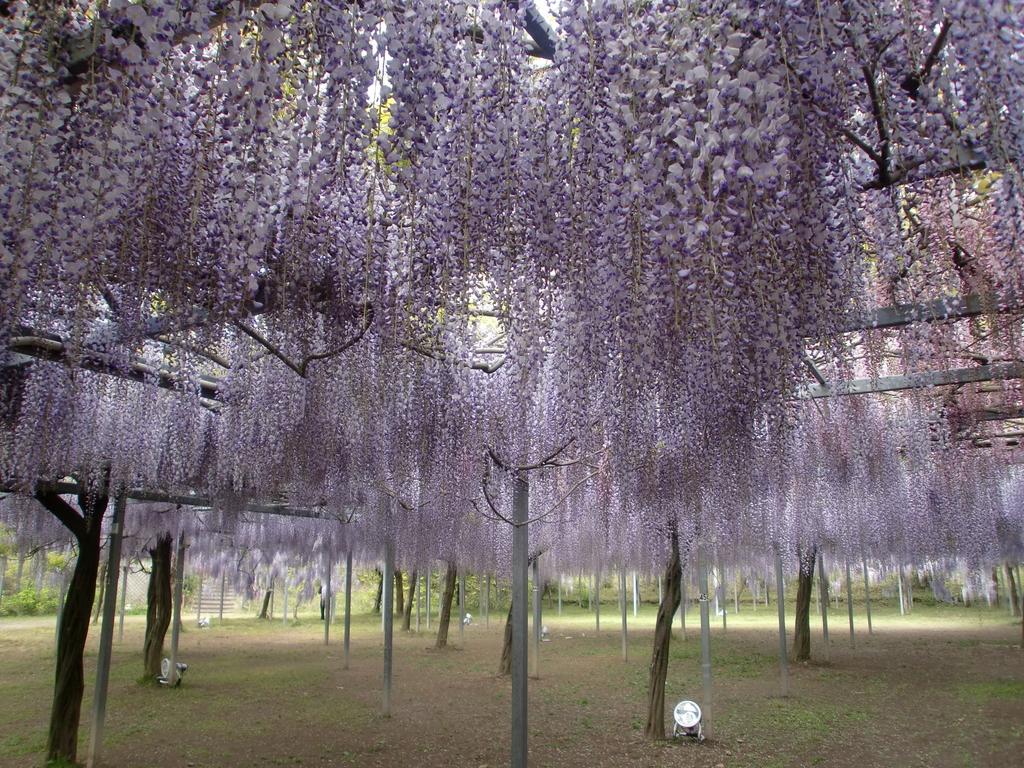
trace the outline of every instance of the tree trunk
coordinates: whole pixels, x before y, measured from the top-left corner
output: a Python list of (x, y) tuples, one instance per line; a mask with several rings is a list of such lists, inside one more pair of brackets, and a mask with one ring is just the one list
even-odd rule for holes
[(171, 620), (172, 605), (171, 574), (172, 536), (168, 533), (163, 533), (158, 538), (154, 547), (149, 551), (152, 561), (147, 597), (147, 614), (144, 647), (144, 662), (145, 676), (151, 679), (159, 675), (165, 636)]
[(37, 491), (36, 498), (74, 534), (78, 545), (78, 556), (63, 606), (58, 638), (54, 693), (47, 742), (47, 761), (62, 761), (75, 763), (77, 759), (78, 734), (84, 683), (83, 659), (96, 587), (100, 559), (102, 522), (109, 500), (104, 489), (103, 495), (78, 496), (81, 515), (56, 493)]
[(447, 565), (446, 581), (442, 598), (441, 610), (438, 625), (438, 629), (435, 647), (439, 649), (446, 647), (453, 599), (456, 586), (457, 570), (454, 562), (450, 561)]
[(107, 563), (101, 563), (99, 569), (97, 578), (99, 589), (98, 596), (95, 597), (92, 609), (92, 624), (97, 625), (101, 613), (104, 600), (106, 581)]
[(813, 587), (814, 570), (816, 558), (816, 546), (812, 546), (808, 551), (804, 552), (798, 548), (798, 555), (800, 566), (798, 577), (798, 588), (795, 611), (795, 630), (793, 648), (795, 659), (799, 661), (807, 661), (810, 657), (810, 606)]
[(381, 610), (381, 606), (383, 591), (383, 574), (380, 569), (375, 569), (376, 572), (379, 578), (376, 594), (373, 607), (373, 612), (379, 614)]
[(403, 615), (403, 631), (411, 631), (411, 621), (418, 581), (418, 572), (415, 570), (410, 573), (408, 594)]
[(1005, 562), (1005, 570), (1007, 577), (1008, 590), (1010, 599), (1012, 602), (1012, 615), (1016, 617), (1021, 616), (1021, 612), (1020, 599), (1018, 590), (1019, 586), (1015, 578), (1013, 569), (1009, 561)]
[(507, 676), (511, 674), (512, 654), (512, 606), (510, 602), (509, 610), (505, 626), (504, 633), (502, 654), (500, 660), (498, 674), (502, 676)]
[(682, 573), (678, 549), (678, 536), (674, 529), (671, 538), (671, 551), (670, 560), (665, 572), (663, 598), (658, 609), (651, 663), (649, 669), (648, 702), (648, 715), (645, 727), (645, 737), (652, 740), (665, 740), (665, 689), (668, 667), (673, 618), (680, 605)]
[(992, 590), (994, 597), (994, 605), (997, 607), (1001, 607), (998, 574), (998, 567), (993, 567), (991, 572)]
[(268, 614), (271, 598), (274, 590), (271, 588), (266, 590), (260, 612), (258, 616), (259, 619), (268, 619)]
[(395, 612), (404, 617), (405, 610), (404, 605), (404, 591), (403, 574), (400, 570), (396, 569), (394, 574), (395, 588)]

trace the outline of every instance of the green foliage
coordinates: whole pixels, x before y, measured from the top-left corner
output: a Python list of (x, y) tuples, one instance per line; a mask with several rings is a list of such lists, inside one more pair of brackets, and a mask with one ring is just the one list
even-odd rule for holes
[(26, 586), (18, 593), (5, 594), (0, 605), (0, 616), (29, 616), (51, 614), (56, 614), (59, 596), (55, 590), (50, 588), (44, 588), (37, 597), (33, 586)]

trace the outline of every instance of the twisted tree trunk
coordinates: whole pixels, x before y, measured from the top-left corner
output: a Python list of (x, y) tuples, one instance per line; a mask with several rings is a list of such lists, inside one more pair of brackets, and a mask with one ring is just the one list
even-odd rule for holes
[(75, 763), (77, 759), (78, 734), (84, 683), (83, 659), (96, 587), (100, 557), (102, 522), (109, 500), (105, 486), (101, 491), (90, 496), (79, 495), (78, 500), (81, 514), (56, 493), (43, 490), (36, 491), (35, 498), (66, 526), (75, 537), (78, 545), (78, 556), (64, 603), (58, 638), (54, 693), (47, 742), (47, 760)]
[(651, 663), (649, 670), (648, 699), (648, 715), (645, 727), (645, 737), (654, 740), (665, 740), (665, 689), (669, 658), (673, 619), (680, 603), (681, 595), (682, 573), (678, 549), (678, 533), (673, 529), (671, 537), (671, 551), (670, 560), (665, 572), (663, 599), (658, 609)]
[(383, 591), (383, 574), (379, 568), (375, 570), (379, 578), (376, 594), (373, 607), (373, 612), (379, 614), (381, 610), (381, 606)]
[(456, 586), (457, 570), (454, 562), (450, 561), (447, 565), (446, 581), (442, 598), (441, 612), (438, 623), (438, 629), (435, 647), (439, 649), (447, 646), (447, 642), (453, 598)]
[(793, 648), (794, 656), (797, 661), (807, 661), (810, 657), (810, 606), (813, 587), (813, 580), (816, 557), (816, 545), (805, 552), (798, 549), (798, 555), (800, 566), (798, 577), (798, 588), (795, 611), (795, 630)]
[(502, 653), (499, 665), (498, 674), (504, 676), (511, 675), (512, 653), (512, 606), (510, 601), (510, 605), (504, 631), (503, 646)]
[(144, 645), (144, 664), (145, 676), (151, 679), (159, 675), (165, 636), (171, 620), (172, 605), (171, 572), (172, 536), (168, 533), (163, 533), (158, 538), (154, 547), (148, 551), (152, 560), (147, 596), (147, 615)]
[(403, 616), (403, 631), (410, 631), (411, 627), (411, 623), (412, 613), (415, 601), (415, 597), (418, 581), (418, 573), (415, 569), (410, 575), (409, 582), (408, 596), (406, 601)]

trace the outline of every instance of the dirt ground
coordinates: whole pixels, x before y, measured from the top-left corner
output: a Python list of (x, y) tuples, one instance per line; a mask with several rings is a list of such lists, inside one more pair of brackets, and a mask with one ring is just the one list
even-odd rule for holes
[[(831, 615), (831, 659), (824, 661), (820, 630), (813, 640), (814, 663), (791, 666), (791, 695), (780, 698), (775, 611), (743, 609), (723, 631), (718, 620), (713, 623), (714, 691), (712, 741), (651, 744), (642, 739), (654, 607), (645, 605), (636, 621), (630, 614), (629, 661), (623, 662), (614, 605), (605, 605), (599, 635), (592, 616), (575, 608), (560, 617), (547, 611), (551, 640), (541, 646), (539, 679), (530, 681), (530, 765), (539, 767), (668, 766), (734, 767), (845, 766), (1011, 767), (1024, 764), (1024, 657), (1018, 628), (1003, 611), (985, 608), (922, 607), (906, 618), (876, 608), (873, 636), (858, 616), (856, 646), (852, 648), (845, 613)], [(180, 690), (168, 690), (140, 684), (143, 617), (129, 617), (123, 643), (115, 642), (103, 765), (136, 768), (237, 768), (252, 766), (458, 766), (486, 768), (508, 765), (510, 683), (494, 674), (500, 653), (501, 619), (494, 613), (489, 626), (468, 626), (461, 648), (457, 627), (450, 636), (455, 648), (433, 651), (431, 633), (395, 633), (393, 717), (381, 718), (382, 650), (379, 616), (359, 616), (354, 622), (350, 670), (342, 669), (341, 625), (335, 625), (327, 648), (317, 616), (301, 616), (297, 625), (237, 618), (205, 630), (188, 623), (181, 639), (181, 657), (191, 666)], [(53, 619), (1, 619), (0, 624), (0, 768), (41, 764), (53, 673)], [(687, 639), (677, 630), (672, 649), (666, 710), (681, 698), (701, 699), (697, 614), (690, 612)], [(90, 635), (80, 756), (86, 755), (97, 628)]]

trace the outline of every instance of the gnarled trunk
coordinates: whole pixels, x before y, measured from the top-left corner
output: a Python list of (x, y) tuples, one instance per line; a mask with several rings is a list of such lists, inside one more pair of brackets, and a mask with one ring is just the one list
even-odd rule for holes
[(457, 571), (455, 562), (448, 562), (444, 591), (442, 595), (442, 602), (435, 648), (441, 648), (446, 647), (454, 592), (456, 587)]
[(645, 727), (645, 737), (654, 740), (665, 740), (665, 715), (664, 710), (665, 688), (669, 657), (673, 618), (680, 604), (682, 573), (678, 549), (678, 534), (673, 530), (671, 540), (671, 551), (670, 560), (665, 572), (663, 598), (658, 610), (649, 675), (648, 694), (648, 715)]
[(268, 613), (271, 599), (274, 590), (271, 588), (266, 590), (260, 612), (258, 615), (258, 619), (269, 619)]
[(1012, 604), (1012, 615), (1016, 617), (1021, 616), (1021, 611), (1020, 598), (1018, 590), (1018, 585), (1014, 575), (1014, 571), (1010, 562), (1006, 560), (1004, 567), (1007, 579), (1009, 597)]
[(800, 566), (798, 577), (798, 588), (795, 611), (795, 630), (793, 648), (794, 656), (797, 661), (807, 661), (810, 657), (810, 606), (813, 587), (813, 581), (816, 558), (816, 546), (812, 546), (805, 552), (798, 549), (798, 555)]
[(155, 545), (149, 552), (152, 562), (147, 595), (147, 613), (144, 646), (144, 668), (146, 678), (153, 678), (159, 675), (165, 636), (171, 620), (172, 606), (171, 573), (172, 538), (170, 533), (163, 533), (158, 538)]
[(414, 607), (416, 590), (418, 582), (418, 572), (415, 570), (410, 574), (408, 594), (403, 614), (403, 631), (410, 631), (411, 625), (412, 612)]
[(511, 674), (512, 654), (512, 606), (510, 601), (510, 605), (504, 631), (503, 646), (498, 672), (499, 675), (506, 676)]
[(78, 734), (84, 683), (83, 659), (96, 587), (100, 559), (102, 520), (109, 500), (104, 489), (103, 495), (78, 496), (81, 515), (57, 494), (38, 490), (35, 497), (74, 534), (78, 545), (78, 556), (63, 606), (58, 638), (54, 693), (47, 742), (47, 760), (75, 763), (77, 759)]
[(381, 605), (383, 593), (383, 574), (380, 569), (375, 569), (379, 579), (376, 593), (373, 608), (373, 612), (379, 614), (381, 610)]

